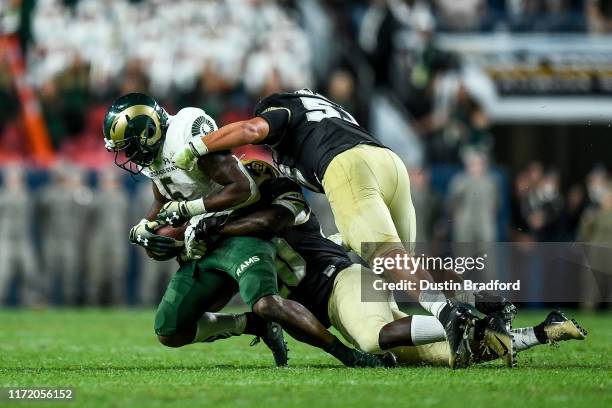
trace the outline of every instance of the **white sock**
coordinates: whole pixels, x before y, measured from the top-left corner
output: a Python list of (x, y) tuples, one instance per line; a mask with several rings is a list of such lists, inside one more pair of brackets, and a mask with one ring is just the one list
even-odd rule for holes
[(438, 291), (423, 291), (419, 294), (419, 298), (418, 300), (420, 305), (438, 319), (442, 309), (446, 306), (446, 301), (445, 297), (443, 293)]
[(196, 333), (192, 343), (205, 342), (211, 342), (220, 339), (241, 335), (245, 331), (247, 320), (245, 314), (233, 314), (211, 313), (206, 312), (198, 321)]
[(441, 323), (434, 316), (413, 315), (411, 321), (411, 339), (414, 345), (416, 346), (445, 340), (445, 331)]
[(529, 327), (527, 328), (523, 328), (513, 329), (511, 332), (514, 338), (516, 351), (521, 351), (526, 350), (534, 346), (542, 344), (540, 343), (535, 334), (533, 327)]

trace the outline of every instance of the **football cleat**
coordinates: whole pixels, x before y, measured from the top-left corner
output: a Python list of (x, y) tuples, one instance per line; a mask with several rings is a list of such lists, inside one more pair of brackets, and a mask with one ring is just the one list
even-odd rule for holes
[(509, 329), (503, 314), (499, 313), (494, 313), (484, 318), (477, 322), (478, 327), (476, 331), (482, 332), (482, 338), (480, 346), (481, 354), (492, 354), (501, 359), (507, 367), (514, 367), (516, 364), (516, 349), (514, 346), (514, 338)]
[(440, 321), (444, 327), (450, 351), (449, 361), (449, 365), (452, 369), (467, 367), (472, 359), (472, 353), (469, 340), (470, 335), (477, 319), (467, 305), (461, 304), (455, 304), (449, 299), (445, 308), (448, 312), (440, 314)]
[(511, 330), (512, 323), (517, 313), (517, 309), (512, 303), (502, 296), (494, 293), (482, 290), (484, 291), (474, 292), (475, 300), (475, 308), (480, 312), (486, 315), (497, 314), (502, 315), (508, 330)]
[(584, 340), (588, 334), (586, 330), (581, 327), (575, 319), (569, 319), (562, 311), (552, 311), (547, 316), (545, 320), (537, 326), (542, 327), (550, 344), (554, 344), (560, 341), (573, 340)]
[(265, 328), (263, 333), (251, 342), (251, 346), (258, 344), (261, 339), (271, 351), (272, 353), (277, 367), (288, 366), (288, 350), (287, 344), (284, 338), (282, 327), (278, 323), (270, 322), (266, 322)]
[(387, 352), (383, 354), (376, 354), (368, 353), (355, 349), (354, 352), (354, 357), (353, 361), (349, 364), (347, 364), (348, 367), (375, 368), (393, 368), (397, 366), (397, 359), (395, 355), (391, 352)]

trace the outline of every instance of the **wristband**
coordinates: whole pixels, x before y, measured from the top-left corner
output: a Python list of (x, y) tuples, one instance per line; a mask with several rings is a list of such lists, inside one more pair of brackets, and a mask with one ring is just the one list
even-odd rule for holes
[(191, 150), (195, 157), (200, 157), (205, 155), (209, 152), (208, 148), (204, 142), (203, 141), (201, 137), (198, 137), (194, 140), (189, 142), (189, 146)]

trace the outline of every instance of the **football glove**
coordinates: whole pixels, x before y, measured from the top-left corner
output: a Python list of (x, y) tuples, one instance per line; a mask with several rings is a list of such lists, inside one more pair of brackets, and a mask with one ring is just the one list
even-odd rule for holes
[(217, 241), (219, 237), (219, 233), (228, 220), (231, 212), (221, 212), (217, 213), (206, 214), (210, 216), (203, 216), (197, 223), (195, 230), (195, 235), (196, 239), (207, 242), (207, 243), (211, 244)]
[(183, 247), (177, 247), (165, 253), (160, 253), (152, 251), (148, 251), (148, 256), (152, 259), (156, 261), (166, 261), (175, 258), (180, 255), (183, 249)]
[(197, 137), (185, 145), (176, 153), (174, 155), (172, 159), (176, 167), (183, 170), (190, 171), (194, 168), (197, 163), (198, 159), (208, 153), (208, 149), (205, 143), (200, 139), (202, 138)]
[(155, 253), (164, 254), (176, 249), (179, 245), (177, 241), (169, 237), (157, 236), (154, 231), (159, 228), (160, 224), (156, 221), (148, 221), (147, 219), (143, 219), (130, 230), (129, 237), (130, 242), (134, 244), (139, 245)]
[(186, 255), (188, 259), (201, 259), (205, 254), (209, 246), (215, 243), (219, 237), (219, 232), (228, 219), (231, 212), (227, 212), (211, 213), (192, 218), (185, 232), (185, 245)]
[(200, 259), (205, 255), (207, 249), (207, 245), (206, 241), (200, 240), (196, 238), (196, 225), (190, 224), (187, 228), (185, 232), (185, 247), (186, 257), (191, 260), (195, 260)]
[(195, 199), (197, 200), (185, 201), (171, 201), (165, 204), (156, 216), (156, 221), (162, 224), (168, 224), (174, 227), (180, 226), (186, 223), (191, 217), (202, 214), (206, 212), (203, 201), (203, 199)]

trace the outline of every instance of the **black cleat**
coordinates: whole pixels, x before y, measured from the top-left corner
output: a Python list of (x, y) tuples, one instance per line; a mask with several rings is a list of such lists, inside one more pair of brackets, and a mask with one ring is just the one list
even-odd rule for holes
[(469, 341), (470, 335), (477, 319), (466, 304), (454, 304), (452, 300), (447, 300), (447, 305), (440, 315), (440, 321), (445, 329), (446, 335), (450, 350), (449, 365), (452, 369), (467, 367), (472, 359), (472, 353)]
[(256, 345), (261, 339), (271, 351), (272, 353), (277, 367), (288, 366), (288, 351), (287, 344), (284, 339), (282, 327), (277, 323), (267, 321), (263, 333), (251, 342), (251, 346)]
[(544, 321), (538, 325), (544, 332), (547, 338), (548, 343), (555, 344), (560, 341), (571, 340), (584, 340), (587, 335), (587, 331), (581, 327), (575, 319), (569, 319), (562, 311), (553, 311), (549, 313)]
[(485, 350), (484, 354), (490, 354), (503, 360), (504, 364), (508, 367), (514, 367), (516, 364), (516, 350), (514, 346), (514, 339), (503, 313), (493, 313), (477, 322), (476, 327), (476, 332), (480, 332), (482, 338), (480, 344), (481, 351)]
[(346, 365), (349, 367), (359, 367), (366, 368), (364, 367), (377, 368), (393, 368), (397, 366), (397, 359), (395, 355), (391, 352), (387, 352), (383, 354), (376, 354), (368, 353), (354, 349), (354, 357), (353, 361), (349, 364)]

